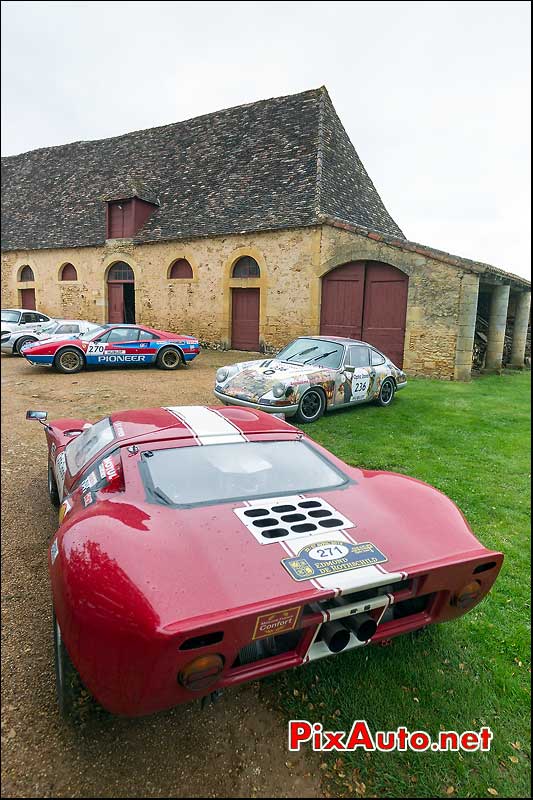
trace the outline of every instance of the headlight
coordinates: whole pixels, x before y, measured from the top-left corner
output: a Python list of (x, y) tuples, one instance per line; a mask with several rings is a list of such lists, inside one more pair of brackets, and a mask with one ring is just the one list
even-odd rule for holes
[(217, 383), (221, 383), (225, 381), (229, 374), (229, 368), (227, 367), (223, 367), (219, 369), (218, 369), (216, 373), (216, 381)]
[(278, 383), (273, 386), (272, 391), (274, 397), (279, 398), (283, 397), (285, 393), (286, 388), (284, 384), (282, 383)]

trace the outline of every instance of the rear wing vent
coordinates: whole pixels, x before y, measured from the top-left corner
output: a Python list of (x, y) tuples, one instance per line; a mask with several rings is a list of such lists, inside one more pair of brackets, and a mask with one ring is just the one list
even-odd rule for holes
[(321, 497), (292, 496), (258, 501), (254, 501), (250, 505), (234, 509), (235, 513), (261, 545), (282, 541), (286, 541), (316, 534), (324, 534), (356, 527), (349, 519), (337, 511)]

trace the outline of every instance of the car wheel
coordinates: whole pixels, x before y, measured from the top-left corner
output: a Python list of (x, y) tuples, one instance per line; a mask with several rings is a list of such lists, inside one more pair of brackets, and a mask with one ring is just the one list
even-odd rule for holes
[(182, 364), (182, 357), (179, 351), (173, 347), (164, 347), (159, 353), (157, 357), (156, 364), (160, 369), (171, 370), (177, 369)]
[(61, 716), (67, 719), (72, 719), (79, 705), (81, 691), (82, 687), (80, 679), (71, 661), (63, 642), (58, 622), (54, 610), (53, 613), (54, 647), (56, 685), (57, 699)]
[(63, 349), (55, 356), (54, 363), (55, 368), (62, 373), (73, 374), (81, 371), (84, 365), (84, 358), (81, 352), (79, 352), (75, 347), (68, 347)]
[(24, 345), (29, 343), (39, 341), (34, 337), (24, 336), (19, 339), (16, 342), (13, 349), (15, 354), (22, 355), (21, 350)]
[(323, 392), (318, 389), (309, 389), (303, 396), (300, 401), (297, 411), (294, 418), (301, 423), (310, 423), (319, 419), (323, 414), (325, 410), (325, 398)]
[(49, 462), (48, 467), (48, 487), (49, 497), (51, 502), (54, 507), (58, 508), (60, 504), (59, 494), (57, 485), (51, 464)]
[(392, 378), (388, 378), (383, 381), (381, 386), (379, 394), (377, 400), (377, 404), (383, 407), (389, 406), (392, 402), (394, 398), (395, 392), (395, 386), (394, 382)]

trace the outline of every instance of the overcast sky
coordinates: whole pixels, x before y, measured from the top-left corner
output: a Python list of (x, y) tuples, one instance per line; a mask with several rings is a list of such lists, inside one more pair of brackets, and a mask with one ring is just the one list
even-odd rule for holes
[(530, 2), (92, 2), (32, 2), (5, 0), (2, 4), (2, 155), (10, 155), (41, 147), (110, 136), (185, 119), (227, 107), (326, 85), (339, 115), (387, 207), (408, 238), (524, 275), (530, 275)]

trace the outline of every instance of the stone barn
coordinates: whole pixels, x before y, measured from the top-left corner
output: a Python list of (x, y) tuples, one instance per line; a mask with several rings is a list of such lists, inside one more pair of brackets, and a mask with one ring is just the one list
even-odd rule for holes
[(410, 374), (469, 379), (475, 354), (483, 368), (500, 369), (504, 355), (515, 367), (523, 367), (530, 307), (530, 283), (516, 275), (408, 240), (386, 209), (340, 121), (325, 88), (258, 102), (173, 124), (98, 141), (80, 142), (38, 150), (2, 159), (2, 306), (36, 308), (52, 315), (84, 318), (97, 322), (141, 322), (154, 327), (197, 335), (205, 345), (271, 353), (296, 336), (323, 333), (364, 339), (385, 352)]

